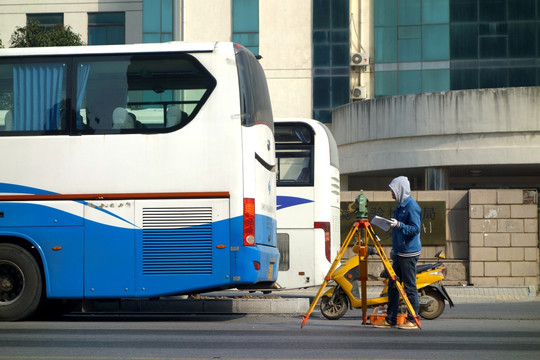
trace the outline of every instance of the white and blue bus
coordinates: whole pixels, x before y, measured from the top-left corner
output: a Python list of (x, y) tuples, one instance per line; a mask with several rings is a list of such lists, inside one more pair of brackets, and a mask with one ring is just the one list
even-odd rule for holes
[(172, 43), (163, 44), (13, 49), (0, 49), (0, 245), (0, 320), (16, 320), (31, 316), (45, 299), (145, 298), (221, 289), (268, 285), (276, 281), (279, 261), (276, 231), (276, 166), (273, 116), (265, 77), (261, 66), (249, 51), (234, 43)]
[(283, 288), (299, 288), (321, 285), (326, 274), (340, 247), (340, 177), (337, 145), (332, 134), (325, 125), (315, 120), (291, 118), (289, 119), (275, 119), (276, 154), (278, 165), (277, 194), (277, 207), (278, 245), (280, 252), (279, 274), (277, 284)]

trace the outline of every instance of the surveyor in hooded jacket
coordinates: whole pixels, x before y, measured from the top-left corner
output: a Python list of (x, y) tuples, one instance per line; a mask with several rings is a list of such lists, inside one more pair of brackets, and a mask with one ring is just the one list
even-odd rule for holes
[[(416, 265), (421, 251), (420, 230), (422, 211), (416, 201), (410, 196), (410, 184), (407, 177), (401, 176), (392, 180), (389, 186), (392, 192), (392, 196), (395, 200), (397, 204), (391, 221), (392, 233), (392, 248), (391, 257), (393, 262), (392, 266), (397, 276), (401, 281), (405, 292), (416, 314), (418, 314), (419, 308), (419, 298), (416, 283)], [(390, 278), (389, 283), (388, 295), (389, 299), (386, 318), (382, 323), (374, 325), (377, 327), (395, 327), (397, 323), (397, 318), (399, 307), (400, 295), (393, 281)], [(403, 324), (399, 325), (399, 329), (416, 329), (415, 319), (409, 313), (407, 319)]]

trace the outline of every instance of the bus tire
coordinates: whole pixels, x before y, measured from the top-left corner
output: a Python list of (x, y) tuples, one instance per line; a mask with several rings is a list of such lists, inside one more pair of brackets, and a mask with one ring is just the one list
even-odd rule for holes
[(0, 245), (0, 321), (14, 321), (21, 320), (30, 316), (37, 310), (41, 303), (43, 296), (43, 288), (40, 267), (32, 255), (27, 251), (21, 247), (13, 244), (6, 243)]

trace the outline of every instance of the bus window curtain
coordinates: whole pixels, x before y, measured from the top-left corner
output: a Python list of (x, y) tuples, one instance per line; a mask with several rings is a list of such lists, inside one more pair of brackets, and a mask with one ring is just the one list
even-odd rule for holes
[(83, 125), (82, 120), (80, 113), (88, 79), (90, 71), (90, 64), (79, 64), (77, 70), (77, 94), (76, 107), (77, 125), (77, 129), (82, 129)]
[(62, 64), (32, 64), (28, 65), (16, 65), (13, 70), (14, 74), (14, 109), (13, 130), (18, 131), (30, 131), (57, 130), (59, 127), (62, 96), (62, 90), (64, 67)]

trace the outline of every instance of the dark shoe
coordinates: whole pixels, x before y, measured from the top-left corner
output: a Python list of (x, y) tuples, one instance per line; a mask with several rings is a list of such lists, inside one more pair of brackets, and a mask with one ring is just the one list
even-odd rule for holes
[(397, 326), (394, 324), (390, 324), (385, 318), (381, 320), (383, 321), (378, 322), (372, 325), (376, 328), (392, 328)]

